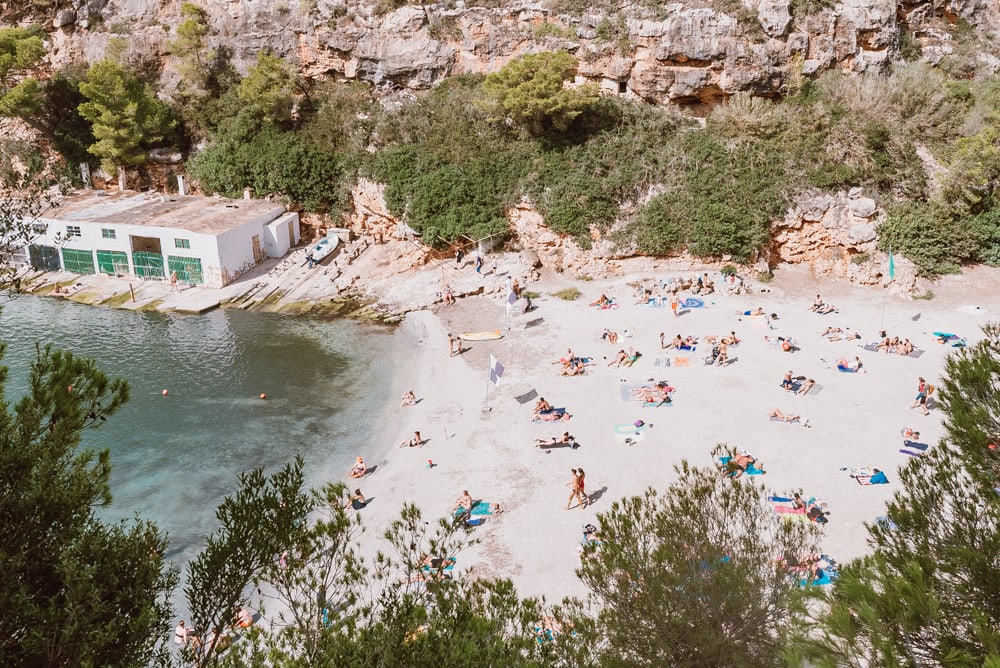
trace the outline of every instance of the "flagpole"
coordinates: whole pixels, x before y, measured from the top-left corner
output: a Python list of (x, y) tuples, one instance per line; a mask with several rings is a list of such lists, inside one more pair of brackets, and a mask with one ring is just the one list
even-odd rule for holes
[(888, 253), (888, 269), (887, 274), (889, 279), (884, 288), (881, 318), (880, 335), (883, 339), (886, 336), (884, 323), (885, 319), (885, 311), (888, 292), (888, 288), (894, 279), (894, 265), (892, 253), (892, 248), (890, 245)]

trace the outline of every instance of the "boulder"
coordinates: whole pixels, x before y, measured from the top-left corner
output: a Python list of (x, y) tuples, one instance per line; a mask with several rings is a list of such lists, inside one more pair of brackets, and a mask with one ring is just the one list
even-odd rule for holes
[(862, 218), (868, 218), (874, 215), (877, 209), (876, 203), (873, 199), (864, 197), (850, 200), (849, 206), (851, 213), (855, 216)]

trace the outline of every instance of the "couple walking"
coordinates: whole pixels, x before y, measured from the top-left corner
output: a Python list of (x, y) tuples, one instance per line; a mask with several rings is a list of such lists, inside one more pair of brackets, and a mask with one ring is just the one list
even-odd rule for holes
[(566, 486), (571, 489), (571, 493), (567, 502), (565, 509), (569, 510), (574, 499), (576, 499), (580, 508), (583, 509), (589, 504), (589, 497), (585, 491), (585, 473), (582, 468), (578, 469), (571, 469), (572, 479)]

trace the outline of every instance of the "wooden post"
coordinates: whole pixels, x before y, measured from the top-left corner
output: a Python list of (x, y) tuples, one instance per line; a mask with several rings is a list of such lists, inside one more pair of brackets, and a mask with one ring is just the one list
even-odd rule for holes
[(129, 289), (131, 297), (131, 301), (134, 302), (135, 300), (135, 296), (132, 284), (130, 282), (129, 285)]

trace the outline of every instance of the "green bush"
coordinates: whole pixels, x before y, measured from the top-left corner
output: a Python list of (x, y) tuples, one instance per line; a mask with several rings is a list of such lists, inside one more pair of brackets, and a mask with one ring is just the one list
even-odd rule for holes
[(570, 287), (553, 293), (554, 296), (563, 300), (570, 301), (578, 299), (583, 294), (577, 287)]
[(977, 238), (978, 246), (978, 259), (982, 262), (994, 266), (1000, 266), (1000, 208), (996, 207), (975, 216), (970, 220), (970, 224)]
[(216, 192), (229, 197), (239, 197), (245, 187), (251, 188), (256, 196), (276, 194), (284, 196), (311, 211), (328, 210), (334, 212), (340, 212), (346, 203), (348, 187), (354, 173), (344, 168), (338, 156), (318, 148), (293, 133), (281, 131), (268, 123), (260, 127), (232, 127), (213, 144), (192, 158), (188, 164), (192, 176), (198, 180), (205, 191)]
[(878, 228), (879, 239), (877, 244), (882, 251), (892, 250), (914, 262), (922, 275), (931, 277), (958, 271), (962, 263), (976, 260), (978, 256), (978, 237), (968, 218), (956, 219), (943, 206), (925, 202), (902, 203), (890, 210), (887, 220)]

